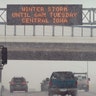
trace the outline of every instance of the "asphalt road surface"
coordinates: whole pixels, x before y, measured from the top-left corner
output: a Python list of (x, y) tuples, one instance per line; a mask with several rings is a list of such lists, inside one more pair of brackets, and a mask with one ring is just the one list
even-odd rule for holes
[[(2, 95), (3, 96), (48, 96), (48, 92), (33, 92), (31, 91), (27, 93), (25, 92), (15, 92), (11, 93), (7, 90), (5, 90)], [(78, 95), (76, 96), (96, 96), (96, 92), (92, 91), (87, 92), (83, 91), (78, 91)], [(56, 96), (56, 95), (55, 94), (55, 96)], [(68, 95), (67, 94), (67, 96), (68, 96)]]

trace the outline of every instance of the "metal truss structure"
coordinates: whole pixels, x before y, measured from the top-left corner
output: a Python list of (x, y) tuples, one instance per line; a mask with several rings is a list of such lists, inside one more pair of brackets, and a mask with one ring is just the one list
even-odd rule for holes
[[(81, 32), (80, 31), (80, 36), (83, 37), (84, 36), (83, 29), (86, 28), (90, 30), (90, 34), (89, 37), (93, 37), (94, 35), (94, 31), (96, 28), (96, 8), (83, 8), (82, 11), (82, 25), (67, 26), (68, 27), (70, 27), (71, 31), (71, 35), (69, 36), (74, 37), (75, 36), (74, 31), (74, 29), (78, 27), (79, 28)], [(7, 31), (6, 30), (8, 25), (7, 24), (7, 18), (6, 20), (7, 13), (7, 9), (5, 8), (0, 8), (0, 26), (4, 26), (4, 34), (2, 35), (7, 35)], [(59, 26), (56, 25), (57, 26), (51, 25), (52, 29), (52, 33), (51, 36), (56, 36), (55, 31), (57, 30), (55, 28)], [(32, 31), (33, 29), (32, 33), (33, 31), (32, 35), (35, 36), (36, 36), (36, 26), (38, 25), (33, 25), (31, 27), (33, 28)], [(47, 35), (46, 34), (46, 28), (44, 28), (48, 26), (46, 25), (42, 25), (43, 28), (42, 29), (43, 32), (42, 33), (43, 36)], [(14, 30), (14, 34), (12, 35), (16, 36), (16, 33), (18, 25), (12, 25), (12, 26)], [(23, 31), (24, 34), (22, 35), (26, 36), (27, 31), (26, 33), (27, 25), (22, 25), (24, 32)], [(64, 28), (66, 28), (66, 26), (61, 26), (60, 25), (61, 29), (59, 29), (63, 31), (61, 33), (62, 35), (60, 36), (67, 36), (63, 34), (66, 33), (64, 32)]]

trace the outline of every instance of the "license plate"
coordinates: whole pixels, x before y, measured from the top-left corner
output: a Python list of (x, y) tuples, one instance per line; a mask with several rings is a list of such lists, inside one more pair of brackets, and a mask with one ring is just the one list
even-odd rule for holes
[(66, 91), (66, 89), (60, 89), (60, 91)]
[(20, 87), (20, 85), (16, 85), (16, 87)]

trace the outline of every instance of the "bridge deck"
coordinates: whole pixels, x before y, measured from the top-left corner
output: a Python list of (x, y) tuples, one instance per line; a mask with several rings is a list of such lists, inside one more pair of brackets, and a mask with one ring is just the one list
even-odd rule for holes
[(81, 43), (36, 43), (24, 42), (26, 43), (22, 42), (4, 42), (0, 43), (0, 44), (6, 46), (8, 49), (8, 59), (13, 60), (96, 60), (96, 46), (95, 42), (94, 44), (90, 43), (92, 44), (88, 43), (85, 44)]

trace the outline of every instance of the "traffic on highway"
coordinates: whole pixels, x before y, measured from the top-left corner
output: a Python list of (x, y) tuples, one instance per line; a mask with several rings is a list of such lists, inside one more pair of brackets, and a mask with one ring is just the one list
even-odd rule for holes
[(0, 0), (0, 96), (96, 96), (96, 0), (82, 0)]
[(55, 71), (49, 76), (51, 77), (47, 77), (42, 80), (40, 84), (40, 90), (30, 89), (29, 87), (29, 83), (26, 78), (22, 77), (12, 77), (11, 81), (9, 83), (9, 88), (7, 88), (2, 85), (0, 85), (0, 90), (1, 88), (0, 93), (1, 95), (0, 96), (96, 96), (96, 94), (95, 87), (92, 87), (92, 85), (90, 85), (90, 81), (89, 77), (87, 77), (86, 73), (74, 73), (70, 71)]
[[(69, 71), (63, 70), (64, 71), (59, 70), (57, 71), (52, 71), (50, 75), (46, 77), (46, 75), (44, 78), (40, 79), (40, 78), (38, 75), (39, 78), (36, 83), (38, 83), (39, 81), (38, 87), (40, 87), (36, 89), (37, 84), (35, 87), (34, 84), (31, 82), (34, 77), (36, 80), (35, 76), (37, 75), (31, 76), (32, 75), (28, 76), (31, 77), (31, 81), (28, 77), (26, 79), (26, 75), (24, 76), (20, 76), (20, 74), (17, 76), (13, 74), (12, 75), (14, 76), (10, 77), (9, 75), (10, 79), (7, 83), (8, 86), (5, 85), (3, 80), (2, 84), (0, 88), (1, 90), (1, 96), (96, 96), (95, 85), (90, 84), (92, 83), (91, 79), (92, 80), (89, 75), (88, 72), (82, 72), (78, 71), (80, 72)], [(21, 70), (21, 67), (20, 69), (18, 68), (18, 71), (20, 72), (21, 72), (22, 74), (23, 68), (22, 71), (20, 71), (19, 70)], [(53, 66), (56, 68), (55, 70), (59, 69), (56, 67), (58, 66)], [(16, 65), (13, 69), (13, 71), (15, 67), (16, 69)], [(5, 65), (6, 67), (8, 66), (6, 65)], [(52, 65), (51, 68), (53, 68)], [(3, 77), (2, 79), (4, 80)], [(43, 75), (42, 73), (41, 75)]]

